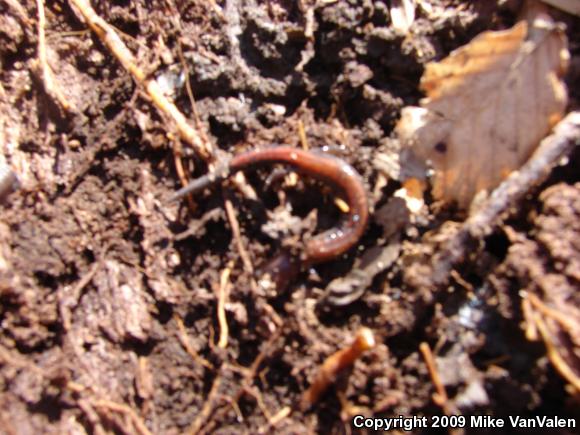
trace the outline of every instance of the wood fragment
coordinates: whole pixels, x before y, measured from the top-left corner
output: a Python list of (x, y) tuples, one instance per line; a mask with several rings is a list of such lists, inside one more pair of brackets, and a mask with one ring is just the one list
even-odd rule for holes
[[(419, 349), (422, 354), (426, 364), (436, 392), (432, 396), (433, 402), (440, 407), (445, 415), (450, 416), (460, 414), (459, 410), (454, 404), (450, 402), (444, 385), (438, 372), (436, 362), (430, 347), (425, 341), (419, 344)], [(449, 433), (453, 435), (462, 435), (465, 431), (461, 428), (449, 428)]]
[[(227, 367), (231, 370), (241, 373), (243, 376), (240, 387), (231, 395), (223, 398), (230, 404), (237, 414), (242, 417), (239, 421), (243, 421), (243, 417), (238, 408), (237, 404), (243, 394), (249, 392), (258, 372), (260, 366), (266, 357), (272, 353), (274, 349), (274, 344), (279, 338), (282, 332), (282, 328), (277, 328), (270, 336), (267, 341), (261, 346), (259, 354), (254, 359), (250, 367), (236, 367), (228, 364)], [(227, 411), (227, 407), (216, 411), (216, 415), (214, 415), (212, 423), (223, 416), (223, 413)], [(203, 432), (211, 433), (212, 429), (209, 424), (206, 424)]]
[(69, 112), (74, 110), (62, 92), (55, 79), (47, 59), (46, 41), (45, 32), (46, 20), (43, 0), (37, 0), (38, 20), (38, 58), (36, 62), (36, 67), (38, 68), (40, 77), (42, 81), (46, 94), (55, 101), (56, 101), (62, 110)]
[(65, 332), (70, 330), (71, 324), (72, 309), (78, 302), (82, 291), (92, 280), (100, 268), (101, 262), (97, 260), (91, 267), (87, 273), (80, 279), (76, 285), (69, 290), (69, 286), (65, 286), (59, 290), (58, 294), (59, 310), (62, 321), (62, 325)]
[(222, 272), (220, 276), (220, 284), (218, 292), (217, 314), (220, 331), (218, 343), (218, 348), (226, 348), (228, 343), (229, 329), (226, 316), (225, 305), (229, 297), (229, 293), (231, 285), (229, 278), (233, 267), (233, 261), (230, 261), (227, 266)]
[(152, 434), (147, 427), (139, 415), (130, 407), (128, 405), (107, 400), (96, 400), (91, 402), (93, 406), (98, 409), (101, 408), (120, 413), (128, 417), (133, 424), (133, 426), (137, 433), (141, 435), (152, 435)]
[[(577, 324), (563, 313), (547, 305), (538, 297), (534, 293), (523, 292), (522, 306), (528, 326), (527, 330), (531, 330), (533, 333), (527, 334), (527, 338), (531, 340), (538, 338), (538, 332), (546, 347), (548, 357), (556, 369), (562, 376), (567, 381), (576, 389), (576, 393), (580, 395), (580, 376), (575, 369), (569, 365), (562, 353), (567, 350), (559, 341), (556, 335), (551, 331), (545, 319), (551, 319), (558, 323), (570, 336), (578, 336), (578, 328)], [(574, 358), (574, 352), (569, 352), (570, 357)], [(529, 302), (525, 306), (524, 302)], [(575, 346), (572, 342), (571, 346)]]
[(154, 386), (153, 377), (149, 363), (148, 357), (140, 356), (137, 362), (137, 367), (135, 379), (135, 385), (136, 391), (140, 398), (147, 402), (153, 397), (154, 393)]
[[(174, 146), (173, 145), (174, 160), (174, 164), (177, 174), (182, 186), (187, 186), (189, 182), (189, 179), (187, 175), (183, 166), (183, 160), (182, 155), (181, 148), (178, 144), (177, 140), (173, 140)], [(190, 212), (194, 214), (196, 207), (191, 195), (187, 195), (186, 199)]]
[(556, 369), (562, 376), (565, 379), (576, 389), (576, 393), (580, 395), (580, 378), (568, 364), (562, 356), (558, 346), (554, 341), (545, 322), (540, 315), (536, 315), (534, 318), (536, 326), (546, 346), (548, 357)]
[(201, 410), (195, 419), (184, 433), (186, 435), (195, 435), (199, 433), (201, 429), (208, 419), (215, 408), (217, 396), (222, 382), (222, 377), (218, 374), (214, 379), (212, 386), (208, 395)]
[(298, 120), (297, 126), (298, 128), (298, 135), (300, 140), (301, 146), (304, 150), (308, 150), (309, 149), (309, 145), (305, 131), (304, 124), (302, 120)]
[(538, 331), (533, 317), (534, 315), (531, 303), (528, 298), (524, 296), (522, 299), (522, 303), (521, 305), (523, 317), (525, 319), (525, 323), (524, 327), (527, 340), (532, 341), (537, 341), (539, 338)]
[(199, 361), (203, 366), (211, 370), (215, 369), (213, 365), (199, 354), (193, 347), (191, 344), (184, 325), (182, 319), (177, 315), (173, 316), (178, 329), (178, 336), (179, 340), (186, 351), (195, 361)]
[(425, 361), (436, 392), (432, 396), (434, 402), (443, 409), (446, 414), (448, 414), (447, 405), (448, 407), (448, 398), (446, 390), (442, 382), (437, 369), (435, 360), (430, 347), (427, 342), (422, 342), (419, 347)]
[(357, 333), (352, 343), (347, 347), (336, 352), (327, 358), (319, 368), (311, 385), (304, 393), (301, 400), (300, 407), (304, 412), (317, 402), (321, 396), (336, 379), (340, 372), (349, 367), (367, 350), (375, 346), (375, 341), (373, 333), (369, 328), (363, 327)]
[(232, 232), (232, 234), (242, 261), (245, 271), (251, 275), (254, 273), (254, 268), (252, 262), (248, 253), (242, 240), (239, 223), (232, 203), (230, 199), (225, 199), (224, 204), (226, 213)]
[(334, 200), (334, 202), (338, 209), (343, 213), (348, 213), (350, 210), (349, 204), (346, 201), (339, 197), (335, 197)]
[(212, 144), (203, 140), (198, 132), (190, 125), (188, 121), (175, 105), (163, 92), (156, 80), (148, 78), (144, 71), (137, 65), (135, 57), (123, 42), (113, 27), (108, 24), (105, 20), (98, 16), (87, 0), (69, 0), (74, 4), (89, 26), (109, 49), (127, 71), (132, 75), (136, 82), (144, 88), (156, 107), (165, 117), (173, 122), (181, 138), (193, 148), (201, 158), (211, 163), (214, 159), (214, 148)]
[(286, 407), (281, 408), (278, 412), (269, 418), (269, 422), (258, 430), (258, 434), (265, 434), (270, 430), (275, 428), (278, 424), (287, 418), (292, 412), (292, 408), (288, 406), (284, 406)]
[(525, 295), (525, 300), (529, 300), (532, 306), (545, 316), (551, 318), (555, 320), (569, 333), (574, 334), (578, 334), (580, 331), (578, 331), (578, 325), (571, 319), (563, 313), (555, 309), (550, 307), (543, 302), (538, 296), (532, 293), (528, 292)]

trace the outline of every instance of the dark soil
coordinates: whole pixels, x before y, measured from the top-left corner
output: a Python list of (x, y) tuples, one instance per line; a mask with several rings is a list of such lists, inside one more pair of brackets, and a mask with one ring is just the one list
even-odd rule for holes
[[(244, 264), (223, 203), (231, 200), (240, 226), (242, 242), (256, 270), (293, 236), (297, 240), (332, 226), (339, 216), (332, 193), (307, 178), (271, 177), (271, 167), (248, 172), (245, 177), (258, 196), (251, 199), (229, 182), (194, 197), (197, 207), (165, 202), (181, 185), (175, 168), (177, 135), (147, 96), (66, 1), (46, 2), (48, 59), (56, 81), (75, 111), (65, 113), (45, 90), (37, 72), (37, 10), (35, 1), (0, 0), (0, 142), (4, 156), (19, 178), (20, 188), (4, 200), (0, 224), (0, 434), (218, 432), (351, 433), (353, 415), (383, 417), (444, 415), (432, 399), (434, 387), (418, 344), (429, 342), (453, 409), (465, 415), (578, 417), (580, 406), (548, 359), (543, 342), (526, 340), (519, 291), (558, 285), (573, 289), (570, 302), (577, 304), (580, 275), (580, 154), (576, 152), (521, 204), (516, 204), (508, 221), (480, 244), (479, 252), (458, 267), (446, 290), (417, 287), (422, 269), (413, 259), (438, 252), (438, 240), (460, 217), (449, 212), (425, 215), (413, 221), (398, 215), (393, 192), (401, 186), (387, 165), (400, 151), (392, 133), (401, 108), (422, 98), (418, 86), (425, 62), (440, 59), (484, 30), (508, 28), (515, 22), (519, 2), (432, 0), (433, 14), (419, 7), (411, 36), (401, 36), (391, 28), (388, 1), (159, 1), (92, 1), (97, 13), (118, 30), (146, 73), (169, 83), (178, 108), (193, 122), (196, 116), (183, 82), (190, 81), (200, 128), (219, 149), (231, 153), (271, 144), (299, 145), (302, 126), (310, 148), (328, 147), (354, 166), (364, 178), (375, 214), (357, 250), (303, 273), (279, 293), (252, 285), (253, 275)], [(304, 412), (298, 405), (324, 359), (347, 344), (362, 325), (372, 328), (379, 343), (342, 374), (320, 400)], [(389, 248), (385, 268), (374, 271), (346, 306), (327, 302), (333, 281), (352, 274), (370, 254)], [(567, 79), (572, 109), (578, 106), (580, 63), (580, 19), (554, 10), (553, 15), (566, 25), (572, 59)], [(222, 272), (230, 269), (231, 290), (225, 309), (230, 330), (227, 347), (218, 347), (217, 297)], [(191, 179), (206, 173), (206, 165), (183, 143), (183, 164)]]

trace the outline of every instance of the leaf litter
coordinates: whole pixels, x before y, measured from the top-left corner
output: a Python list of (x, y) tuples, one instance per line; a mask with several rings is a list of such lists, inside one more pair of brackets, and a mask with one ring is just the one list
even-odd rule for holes
[[(278, 189), (278, 201), (264, 189), (266, 171), (257, 171), (248, 179), (255, 194), (207, 192), (197, 211), (164, 207), (160, 198), (169, 197), (177, 184), (206, 170), (202, 162), (165, 142), (184, 126), (153, 106), (91, 32), (53, 37), (53, 29), (77, 30), (83, 23), (49, 3), (46, 7), (49, 52), (55, 55), (54, 80), (66, 89), (91, 88), (91, 94), (78, 94), (79, 110), (65, 126), (49, 116), (40, 123), (38, 89), (29, 82), (34, 50), (9, 53), (17, 62), (2, 63), (0, 141), (9, 163), (34, 164), (23, 192), (10, 196), (0, 224), (2, 323), (0, 341), (1, 423), (11, 432), (182, 433), (233, 432), (243, 427), (252, 432), (349, 432), (353, 415), (393, 416), (450, 412), (520, 413), (575, 412), (563, 394), (563, 383), (546, 362), (546, 353), (567, 382), (575, 383), (574, 347), (568, 346), (576, 330), (570, 322), (576, 311), (554, 312), (574, 297), (550, 294), (531, 271), (540, 270), (573, 284), (575, 266), (540, 249), (563, 239), (571, 241), (578, 231), (564, 232), (568, 206), (553, 214), (554, 206), (541, 208), (540, 215), (553, 217), (555, 231), (538, 236), (516, 226), (515, 230), (539, 246), (527, 251), (531, 260), (517, 270), (518, 251), (504, 259), (487, 245), (485, 237), (508, 231), (497, 218), (501, 211), (493, 195), (487, 205), (498, 212), (484, 225), (439, 225), (450, 216), (430, 213), (430, 197), (419, 198), (424, 182), (406, 181), (399, 174), (414, 171), (399, 167), (398, 140), (387, 136), (402, 106), (414, 98), (422, 60), (481, 30), (477, 22), (505, 27), (506, 18), (495, 4), (479, 13), (465, 2), (301, 2), (297, 9), (287, 2), (227, 2), (223, 11), (217, 2), (193, 2), (184, 10), (172, 2), (165, 11), (138, 0), (130, 7), (100, 8), (98, 14), (136, 37), (143, 60), (160, 56), (155, 47), (147, 54), (148, 41), (158, 41), (166, 64), (183, 49), (198, 115), (187, 114), (188, 100), (172, 94), (191, 126), (208, 128), (197, 142), (182, 131), (183, 148), (219, 143), (218, 157), (255, 145), (299, 143), (293, 127), (304, 120), (303, 133), (312, 147), (341, 145), (371, 187), (375, 220), (356, 251), (319, 268), (316, 281), (304, 276), (290, 291), (267, 295), (253, 290), (239, 243), (253, 260), (263, 259), (286, 229), (294, 228), (296, 215), (307, 225), (313, 209), (317, 222), (330, 225), (336, 217), (318, 199), (333, 197), (328, 191), (310, 196), (305, 183)], [(448, 262), (445, 284), (438, 285), (420, 255), (446, 256), (445, 241), (474, 229), (476, 249), (459, 236), (466, 263)], [(378, 343), (346, 370), (327, 370), (361, 326), (370, 326)], [(411, 38), (388, 28), (389, 6), (417, 4)], [(320, 288), (345, 276), (348, 306), (318, 308)], [(568, 143), (542, 165), (512, 171), (536, 181), (564, 154), (577, 163)], [(517, 322), (520, 304), (549, 351), (536, 344), (531, 353)], [(0, 34), (11, 46), (37, 46), (34, 26), (20, 35), (2, 28)], [(296, 406), (303, 392), (328, 389), (305, 413)], [(558, 184), (549, 197), (573, 197), (579, 190)], [(78, 81), (63, 83), (62, 64), (72, 66)], [(513, 203), (519, 203), (529, 189), (530, 183), (517, 184)], [(428, 371), (419, 351), (427, 341), (432, 349)], [(13, 0), (2, 3), (10, 13), (25, 17)], [(532, 307), (525, 307), (515, 288), (524, 288)], [(567, 122), (569, 135), (577, 136), (578, 122)], [(287, 196), (293, 213), (285, 215), (282, 197)], [(141, 90), (156, 74), (151, 67)], [(271, 209), (284, 211), (270, 223)], [(499, 312), (505, 323), (489, 320)], [(223, 211), (224, 196), (233, 211)], [(50, 49), (66, 40), (66, 49)], [(34, 1), (21, 2), (32, 12)], [(536, 215), (522, 225), (535, 225)], [(177, 34), (183, 47), (174, 46)]]
[(569, 59), (566, 38), (561, 28), (542, 15), (529, 24), (523, 20), (505, 31), (488, 31), (481, 34), (468, 44), (456, 50), (443, 60), (427, 64), (420, 85), (427, 95), (421, 102), (421, 107), (405, 107), (396, 131), (406, 146), (411, 146), (414, 153), (430, 163), (434, 168), (433, 193), (436, 199), (446, 203), (455, 202), (465, 210), (479, 191), (490, 191), (527, 160), (540, 141), (563, 116), (567, 101), (567, 94), (562, 80)]

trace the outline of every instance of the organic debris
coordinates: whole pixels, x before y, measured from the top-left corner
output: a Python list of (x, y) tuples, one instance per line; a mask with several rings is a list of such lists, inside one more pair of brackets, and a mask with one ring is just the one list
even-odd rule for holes
[(421, 80), (421, 87), (428, 96), (421, 101), (421, 107), (406, 107), (396, 128), (400, 138), (419, 156), (432, 163), (434, 170), (434, 198), (447, 202), (456, 202), (462, 208), (467, 208), (478, 191), (494, 189), (512, 171), (518, 169), (529, 157), (540, 141), (563, 116), (567, 101), (566, 90), (561, 79), (566, 70), (569, 56), (566, 39), (560, 27), (549, 20), (538, 16), (532, 24), (522, 21), (509, 30), (485, 32), (441, 61), (429, 63)]
[(334, 353), (325, 360), (319, 369), (310, 387), (304, 392), (301, 403), (301, 407), (304, 411), (309, 408), (318, 401), (320, 397), (336, 379), (340, 372), (351, 366), (365, 351), (375, 346), (375, 339), (372, 331), (368, 328), (363, 327), (357, 333), (353, 341), (349, 346)]
[[(8, 195), (13, 179), (9, 172), (0, 185), (6, 189), (0, 220), (0, 433), (192, 434), (223, 433), (353, 433), (355, 416), (383, 419), (419, 416), (429, 419), (457, 410), (467, 419), (474, 415), (577, 416), (579, 402), (569, 395), (577, 381), (577, 284), (577, 215), (566, 203), (577, 195), (580, 115), (569, 114), (523, 166), (509, 176), (465, 223), (440, 224), (456, 214), (436, 213), (421, 160), (405, 161), (410, 152), (391, 132), (403, 106), (416, 102), (422, 64), (486, 30), (511, 27), (519, 2), (301, 0), (297, 2), (278, 1), (132, 2), (0, 0), (0, 152), (21, 186)], [(307, 239), (332, 227), (351, 207), (323, 182), (263, 166), (196, 194), (188, 204), (166, 202), (177, 187), (212, 172), (243, 151), (277, 145), (328, 152), (349, 163), (362, 177), (370, 205), (369, 226), (349, 254), (304, 269), (285, 290), (271, 290), (260, 279), (263, 264), (280, 249), (301, 252)], [(372, 328), (377, 344), (348, 367), (357, 352), (348, 344), (362, 324)], [(406, 33), (396, 29), (395, 6), (414, 4), (416, 19)], [(579, 19), (554, 11), (566, 24), (571, 47), (580, 47)], [(429, 372), (418, 345), (429, 342), (436, 372)], [(52, 80), (74, 110), (66, 111), (50, 88)], [(576, 66), (566, 78), (571, 90), (579, 87)], [(447, 399), (434, 404), (431, 394), (444, 388)], [(578, 93), (572, 91), (570, 108), (578, 107)], [(43, 80), (42, 58), (51, 78)], [(576, 48), (570, 64), (579, 65)], [(325, 288), (331, 297), (320, 304)]]
[[(573, 185), (557, 185), (544, 191), (540, 197), (543, 204), (543, 214), (534, 219), (534, 239), (530, 240), (527, 236), (510, 231), (510, 237), (513, 242), (508, 254), (507, 263), (509, 268), (506, 273), (517, 277), (521, 284), (522, 310), (526, 323), (526, 337), (534, 342), (540, 338), (545, 342), (548, 357), (554, 366), (564, 379), (572, 385), (576, 395), (580, 393), (580, 316), (578, 286), (580, 275), (580, 246), (577, 235), (580, 230), (580, 182)], [(533, 258), (533, 254), (541, 250), (549, 254), (547, 261), (518, 261), (523, 258)]]

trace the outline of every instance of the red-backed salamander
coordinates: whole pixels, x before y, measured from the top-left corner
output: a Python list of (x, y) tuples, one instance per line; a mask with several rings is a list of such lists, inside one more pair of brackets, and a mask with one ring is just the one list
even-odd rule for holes
[(265, 270), (281, 276), (273, 278), (277, 281), (286, 281), (292, 278), (299, 270), (316, 263), (327, 261), (344, 253), (355, 245), (366, 229), (369, 213), (369, 206), (364, 184), (361, 177), (353, 167), (344, 161), (334, 156), (304, 150), (288, 146), (278, 146), (251, 150), (233, 157), (228, 164), (205, 176), (195, 180), (175, 193), (171, 200), (179, 199), (187, 194), (199, 191), (218, 181), (223, 180), (235, 172), (263, 164), (284, 163), (295, 167), (298, 171), (331, 185), (344, 195), (349, 207), (348, 213), (344, 215), (336, 226), (312, 238), (305, 243), (305, 248), (299, 260), (284, 252), (269, 263)]

